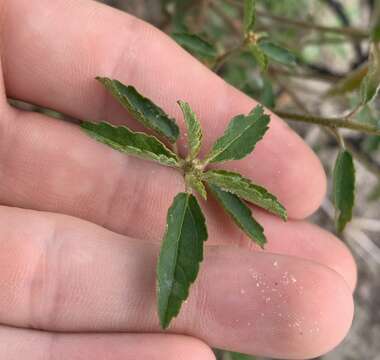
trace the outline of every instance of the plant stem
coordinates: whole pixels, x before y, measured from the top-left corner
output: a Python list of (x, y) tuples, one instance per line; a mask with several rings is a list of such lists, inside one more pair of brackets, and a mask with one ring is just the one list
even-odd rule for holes
[(267, 13), (262, 11), (257, 10), (257, 15), (264, 18), (267, 18), (273, 21), (286, 25), (320, 32), (329, 33), (333, 33), (354, 38), (359, 39), (365, 39), (369, 37), (368, 32), (356, 28), (350, 27), (333, 27), (315, 24), (315, 23), (296, 20), (281, 16)]
[(219, 56), (215, 61), (214, 65), (212, 66), (212, 70), (216, 73), (218, 72), (220, 68), (224, 65), (225, 62), (235, 55), (241, 51), (245, 45), (245, 43), (243, 42), (237, 46), (228, 50), (224, 53)]
[(380, 129), (376, 127), (367, 124), (349, 120), (345, 117), (341, 117), (331, 118), (319, 116), (307, 115), (302, 114), (290, 113), (282, 111), (274, 111), (278, 116), (282, 118), (299, 122), (310, 123), (331, 127), (336, 128), (345, 128), (369, 134), (376, 135), (380, 135)]
[[(357, 39), (366, 39), (369, 37), (369, 33), (363, 30), (351, 27), (335, 27), (320, 25), (309, 22), (298, 20), (290, 19), (290, 18), (272, 14), (265, 12), (266, 11), (256, 10), (258, 17), (267, 18), (273, 21), (277, 22), (281, 25), (291, 26), (299, 28), (321, 32), (326, 33), (333, 33)], [(240, 1), (229, 0), (229, 2), (237, 6), (242, 7), (242, 2)]]

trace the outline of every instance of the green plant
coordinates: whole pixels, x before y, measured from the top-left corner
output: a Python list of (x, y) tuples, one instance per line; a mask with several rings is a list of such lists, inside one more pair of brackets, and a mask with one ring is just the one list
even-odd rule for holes
[[(341, 129), (349, 129), (371, 135), (371, 144), (376, 144), (380, 136), (380, 123), (373, 114), (378, 112), (373, 105), (380, 86), (380, 3), (376, 1), (372, 27), (369, 32), (350, 27), (336, 27), (320, 25), (310, 22), (292, 19), (271, 13), (277, 11), (282, 12), (286, 10), (292, 13), (303, 13), (309, 11), (310, 3), (288, 1), (284, 2), (251, 0), (240, 1), (230, 0), (213, 0), (207, 2), (208, 9), (222, 20), (222, 24), (230, 28), (234, 38), (231, 42), (235, 44), (217, 54), (217, 46), (204, 40), (201, 36), (184, 32), (173, 37), (178, 43), (216, 72), (249, 95), (260, 99), (262, 103), (273, 109), (275, 113), (284, 119), (300, 122), (319, 125), (337, 140), (339, 149), (333, 172), (333, 200), (336, 210), (336, 231), (342, 233), (346, 225), (352, 218), (355, 199), (355, 166), (353, 156), (379, 179), (379, 184), (370, 195), (371, 199), (378, 199), (380, 180), (380, 168), (344, 140)], [(326, 97), (332, 98), (334, 96), (356, 92), (351, 108), (343, 116), (329, 117), (313, 114), (288, 84), (282, 80), (281, 76), (294, 77), (316, 77), (320, 74), (301, 71), (308, 66), (306, 56), (299, 52), (287, 50), (286, 46), (279, 45), (279, 40), (288, 40), (294, 38), (296, 42), (300, 36), (299, 32), (289, 30), (284, 33), (278, 33), (278, 27), (302, 30), (311, 34), (320, 34), (321, 40), (315, 41), (322, 46), (330, 41), (334, 44), (352, 40), (353, 44), (357, 48), (358, 41), (369, 39), (370, 43), (369, 60), (365, 65), (354, 70), (331, 87), (326, 93)], [(273, 85), (276, 81), (302, 112), (288, 112), (275, 108), (275, 96)], [(249, 71), (256, 66), (259, 71), (259, 92), (249, 83)], [(347, 19), (341, 8), (337, 14), (347, 23)], [(216, 37), (216, 31), (209, 25), (209, 36)], [(331, 1), (319, 0), (325, 5), (332, 6)], [(266, 20), (272, 22), (277, 26), (268, 27)], [(207, 43), (208, 57), (205, 60), (204, 53)], [(187, 14), (189, 18), (196, 16), (188, 10)], [(322, 68), (321, 74), (329, 71)], [(183, 42), (184, 37), (189, 41)], [(198, 51), (201, 47), (203, 52)]]
[(214, 144), (210, 152), (204, 158), (199, 158), (202, 140), (202, 129), (199, 121), (187, 102), (177, 101), (183, 113), (187, 130), (188, 150), (186, 157), (182, 158), (178, 152), (176, 143), (180, 134), (179, 128), (174, 119), (170, 118), (163, 110), (148, 99), (139, 94), (134, 87), (124, 85), (119, 81), (106, 78), (97, 78), (105, 87), (136, 120), (172, 145), (167, 146), (155, 136), (140, 132), (135, 132), (124, 126), (117, 127), (107, 123), (82, 122), (81, 127), (93, 138), (119, 151), (177, 169), (184, 176), (184, 191), (177, 195), (168, 211), (166, 229), (159, 257), (157, 271), (157, 290), (158, 312), (161, 326), (165, 329), (179, 312), (183, 302), (188, 297), (190, 285), (195, 281), (198, 274), (199, 264), (203, 258), (203, 244), (208, 237), (205, 219), (195, 193), (207, 201), (208, 192), (212, 194), (226, 212), (243, 232), (260, 246), (264, 247), (266, 240), (263, 227), (254, 218), (245, 200), (287, 220), (287, 212), (277, 199), (265, 189), (237, 173), (216, 169), (209, 169), (209, 165), (243, 158), (251, 153), (267, 131), (270, 117), (264, 113), (263, 107), (257, 106), (247, 115), (239, 115), (233, 118), (222, 136)]

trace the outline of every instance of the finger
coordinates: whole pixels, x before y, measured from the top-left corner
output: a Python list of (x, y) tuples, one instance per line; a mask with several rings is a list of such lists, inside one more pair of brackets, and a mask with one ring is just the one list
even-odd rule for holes
[[(166, 221), (166, 211), (176, 194), (184, 189), (183, 180), (177, 172), (147, 162), (124, 156), (90, 139), (77, 128), (69, 124), (55, 121), (37, 114), (23, 114), (4, 125), (3, 139), (0, 143), (0, 153), (4, 154), (1, 163), (0, 202), (7, 205), (46, 211), (59, 212), (86, 219), (128, 236), (147, 240), (161, 241)], [(356, 279), (356, 271), (352, 257), (347, 249), (334, 237), (314, 227), (298, 222), (284, 223), (270, 215), (259, 212), (257, 215), (265, 227), (269, 242), (267, 251), (309, 259), (330, 267), (340, 273), (353, 289)], [(250, 244), (241, 233), (214, 203), (202, 204), (206, 211), (211, 243)]]
[[(155, 307), (155, 263), (157, 255), (157, 246), (114, 234), (100, 227), (74, 218), (13, 208), (1, 208), (0, 275), (0, 322), (15, 326), (60, 331), (115, 331), (143, 332), (159, 330)], [(346, 333), (351, 323), (353, 310), (352, 296), (345, 282), (336, 272), (315, 263), (286, 256), (249, 252), (240, 249), (211, 247), (207, 252), (199, 278), (171, 331), (194, 336), (215, 347), (223, 347), (242, 352), (282, 358), (306, 358), (316, 356), (329, 350), (339, 342)]]
[(207, 224), (209, 231), (209, 243), (232, 245), (239, 246), (254, 251), (263, 251), (267, 253), (287, 255), (312, 261), (328, 267), (340, 274), (345, 280), (350, 288), (354, 290), (356, 285), (357, 277), (357, 270), (355, 261), (350, 251), (344, 243), (332, 234), (315, 225), (302, 221), (290, 221), (284, 222), (280, 219), (258, 209), (253, 209), (253, 217), (264, 227), (266, 236), (268, 241), (263, 250), (244, 234), (233, 222), (225, 212), (221, 211), (219, 204), (209, 201), (202, 206), (207, 215)]
[(144, 334), (62, 334), (12, 328), (0, 326), (0, 359), (17, 360), (23, 359), (36, 360), (52, 359), (57, 360), (86, 360), (90, 359), (113, 360), (133, 360), (137, 359), (156, 360), (190, 360), (194, 359), (205, 360), (215, 360), (213, 353), (204, 343), (194, 338), (178, 335)]
[[(231, 87), (187, 54), (165, 35), (145, 23), (125, 14), (91, 1), (41, 0), (31, 2), (27, 0), (6, 0), (7, 13), (1, 39), (4, 43), (5, 79), (8, 95), (61, 111), (79, 118), (108, 120), (118, 122), (125, 121), (125, 114), (93, 79), (97, 75), (110, 76), (134, 85), (173, 115), (180, 119), (176, 101), (182, 99), (188, 101), (201, 118), (205, 133), (204, 141), (207, 148), (221, 134), (232, 116), (250, 111), (255, 102)], [(318, 207), (325, 192), (325, 176), (319, 161), (303, 141), (275, 116), (272, 116), (271, 129), (252, 156), (238, 163), (234, 167), (273, 191), (287, 207), (291, 217), (302, 218), (308, 215)]]

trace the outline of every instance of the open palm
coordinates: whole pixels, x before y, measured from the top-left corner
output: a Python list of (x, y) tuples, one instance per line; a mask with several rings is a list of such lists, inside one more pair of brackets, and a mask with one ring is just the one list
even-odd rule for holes
[(350, 253), (334, 236), (301, 220), (318, 208), (325, 191), (326, 179), (319, 161), (303, 141), (280, 120), (272, 116), (270, 131), (251, 156), (230, 166), (271, 190), (284, 204), (292, 220), (285, 223), (269, 214), (253, 209), (266, 231), (269, 242), (265, 252), (257, 249), (211, 203), (206, 206), (210, 237), (202, 270), (189, 299), (168, 333), (161, 334), (155, 307), (155, 269), (159, 244), (165, 225), (166, 212), (174, 195), (183, 188), (182, 177), (173, 170), (118, 153), (90, 139), (77, 126), (34, 113), (28, 113), (13, 109), (6, 103), (6, 95), (65, 113), (76, 118), (135, 125), (94, 80), (97, 75), (109, 76), (134, 85), (168, 112), (180, 120), (176, 99), (187, 100), (203, 121), (206, 149), (222, 133), (231, 116), (249, 111), (255, 105), (253, 101), (221, 80), (156, 29), (138, 19), (88, 0), (0, 0), (0, 46), (3, 75), (0, 91), (0, 308), (0, 358), (8, 360), (81, 359), (153, 359), (161, 360), (214, 359), (208, 346), (273, 357), (292, 358), (314, 357), (329, 350), (343, 338), (350, 326), (353, 312), (352, 295), (356, 280), (356, 269)]

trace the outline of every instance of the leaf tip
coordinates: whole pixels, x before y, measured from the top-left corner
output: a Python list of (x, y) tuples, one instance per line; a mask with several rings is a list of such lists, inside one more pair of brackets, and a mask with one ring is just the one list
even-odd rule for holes
[(165, 315), (161, 316), (160, 314), (159, 318), (160, 322), (160, 326), (162, 330), (167, 330), (169, 326), (170, 325), (171, 319), (166, 318)]
[(96, 80), (103, 84), (108, 80), (109, 80), (107, 77), (97, 76), (96, 75), (95, 80)]

